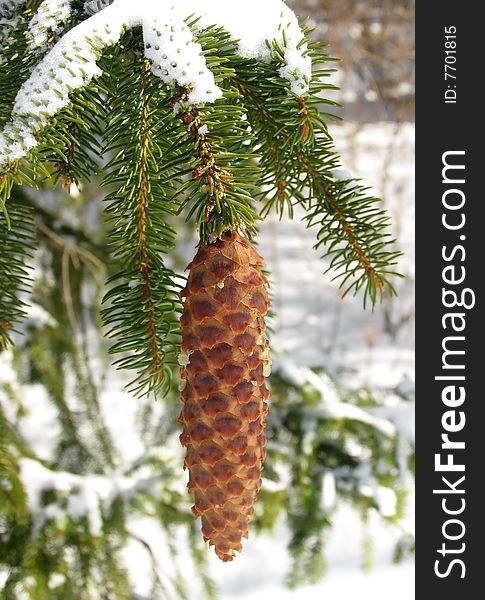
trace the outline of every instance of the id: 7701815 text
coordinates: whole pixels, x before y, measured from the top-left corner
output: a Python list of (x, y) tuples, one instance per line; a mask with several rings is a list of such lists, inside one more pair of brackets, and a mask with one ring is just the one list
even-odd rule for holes
[(444, 28), (445, 37), (444, 46), (445, 57), (444, 60), (444, 78), (446, 83), (447, 83), (444, 95), (444, 100), (446, 104), (455, 104), (457, 101), (457, 64), (457, 30), (456, 26), (448, 26)]

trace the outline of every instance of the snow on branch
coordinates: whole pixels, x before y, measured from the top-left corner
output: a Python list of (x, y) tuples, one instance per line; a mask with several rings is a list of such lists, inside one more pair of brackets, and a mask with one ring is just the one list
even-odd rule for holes
[[(306, 92), (311, 75), (311, 60), (307, 54), (307, 47), (295, 14), (280, 0), (247, 0), (243, 3), (225, 0), (207, 0), (203, 5), (197, 0), (187, 0), (175, 3), (171, 0), (113, 0), (115, 1), (68, 31), (34, 68), (29, 78), (21, 87), (17, 95), (12, 113), (12, 120), (0, 134), (0, 168), (22, 157), (37, 144), (36, 135), (56, 113), (69, 103), (69, 93), (84, 86), (101, 73), (97, 63), (104, 49), (118, 42), (125, 29), (142, 26), (146, 56), (152, 61), (152, 72), (167, 84), (191, 87), (187, 104), (201, 104), (214, 102), (222, 93), (204, 59), (201, 47), (185, 22), (193, 16), (200, 17), (196, 27), (202, 29), (212, 26), (223, 27), (238, 45), (238, 55), (270, 63), (272, 57), (271, 44), (275, 40), (282, 49), (286, 65), (280, 68), (280, 75), (288, 80), (292, 92), (300, 96)], [(37, 45), (45, 42), (48, 31), (57, 31), (60, 16), (67, 14), (70, 9), (68, 0), (46, 0), (32, 21), (28, 33)]]
[(394, 437), (396, 434), (396, 427), (390, 420), (373, 415), (371, 412), (361, 407), (351, 404), (340, 399), (337, 391), (329, 376), (324, 373), (316, 373), (308, 368), (295, 365), (289, 361), (281, 360), (277, 362), (276, 369), (283, 378), (297, 386), (301, 386), (308, 385), (320, 393), (321, 397), (322, 403), (318, 408), (312, 409), (312, 415), (327, 419), (347, 419), (361, 422), (369, 425), (389, 437)]
[[(102, 532), (102, 518), (103, 512), (109, 511), (115, 499), (120, 497), (124, 502), (128, 502), (138, 493), (144, 491), (160, 495), (161, 482), (160, 477), (141, 477), (138, 472), (130, 477), (114, 474), (110, 476), (93, 474), (87, 475), (79, 475), (63, 471), (50, 470), (37, 461), (29, 458), (22, 458), (19, 462), (22, 479), (25, 483), (29, 501), (29, 507), (32, 517), (35, 537), (47, 520), (57, 520), (61, 526), (64, 520), (69, 517), (76, 521), (86, 517), (92, 536), (100, 536)], [(45, 506), (42, 501), (43, 492), (50, 490), (54, 491), (59, 495), (59, 499)]]
[(50, 32), (57, 35), (62, 32), (64, 23), (71, 13), (71, 0), (44, 0), (40, 5), (37, 12), (29, 23), (28, 32), (29, 43), (27, 48), (33, 49), (41, 46), (47, 42)]

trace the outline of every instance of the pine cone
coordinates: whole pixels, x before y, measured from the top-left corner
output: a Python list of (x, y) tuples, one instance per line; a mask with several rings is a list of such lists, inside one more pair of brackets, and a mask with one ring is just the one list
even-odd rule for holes
[(269, 351), (264, 319), (269, 303), (266, 287), (267, 281), (259, 268), (264, 262), (249, 241), (234, 231), (227, 231), (214, 243), (201, 245), (190, 266), (187, 286), (181, 295), (185, 300), (181, 323), (182, 334), (181, 371), (181, 393), (184, 404), (179, 420), (184, 428), (180, 438), (187, 451), (184, 465), (190, 472), (188, 488), (196, 496), (192, 510), (196, 517), (201, 516), (203, 538), (215, 547), (216, 555), (223, 561), (232, 561), (236, 551), (242, 551), (241, 538), (248, 537), (248, 524), (254, 512), (253, 504), (261, 483), (262, 464), (266, 455), (264, 430), (269, 392), (264, 381), (270, 370)]

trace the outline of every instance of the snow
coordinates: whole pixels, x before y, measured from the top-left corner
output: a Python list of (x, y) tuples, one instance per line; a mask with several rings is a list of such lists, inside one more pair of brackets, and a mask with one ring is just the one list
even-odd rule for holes
[(13, 365), (13, 354), (11, 350), (3, 350), (1, 358), (2, 358), (0, 372), (0, 386), (2, 385), (10, 387), (11, 386), (16, 386), (17, 382), (17, 375)]
[(202, 50), (200, 44), (193, 39), (193, 35), (179, 11), (171, 10), (167, 13), (166, 6), (161, 2), (158, 9), (153, 12), (152, 18), (142, 20), (146, 57), (152, 61), (152, 72), (164, 82), (170, 85), (175, 82), (184, 87), (192, 87), (189, 97), (189, 104), (202, 104), (215, 101), (222, 96), (222, 91), (215, 83), (214, 75), (207, 67), (205, 59), (201, 54)]
[(333, 177), (336, 181), (345, 181), (349, 180), (353, 178), (350, 172), (344, 169), (332, 169), (331, 173)]
[(63, 585), (66, 579), (64, 575), (60, 573), (52, 573), (49, 578), (48, 583), (48, 588), (50, 589), (54, 589)]
[[(272, 58), (270, 46), (274, 39), (283, 50), (286, 65), (280, 68), (280, 75), (288, 80), (292, 94), (302, 95), (307, 91), (311, 73), (311, 63), (296, 16), (281, 0), (246, 0), (241, 10), (236, 10), (234, 4), (223, 0), (210, 0), (202, 5), (196, 0), (175, 3), (171, 0), (116, 0), (111, 4), (97, 12), (66, 33), (33, 70), (30, 77), (21, 87), (16, 98), (11, 121), (0, 134), (0, 167), (21, 158), (37, 145), (36, 135), (56, 113), (68, 105), (70, 92), (86, 85), (101, 73), (97, 60), (105, 48), (118, 42), (124, 30), (138, 25), (142, 25), (146, 56), (152, 61), (152, 72), (168, 85), (176, 84), (190, 88), (187, 105), (211, 103), (222, 96), (222, 90), (216, 85), (213, 73), (208, 68), (200, 45), (185, 22), (193, 15), (200, 17), (196, 27), (202, 29), (215, 25), (224, 27), (238, 46), (240, 56), (268, 62)], [(44, 44), (50, 31), (57, 33), (70, 10), (69, 0), (44, 0), (29, 26), (30, 44), (36, 47)], [(97, 7), (89, 5), (90, 11)]]
[(386, 419), (374, 416), (369, 412), (359, 407), (343, 401), (340, 399), (332, 381), (325, 373), (319, 374), (306, 367), (300, 367), (287, 360), (275, 360), (275, 371), (279, 373), (285, 380), (300, 386), (310, 385), (314, 389), (320, 393), (321, 398), (321, 402), (318, 408), (313, 410), (312, 414), (315, 416), (320, 416), (327, 419), (347, 419), (356, 420), (368, 424), (381, 431), (388, 436), (394, 436), (396, 432), (394, 425)]
[(42, 307), (38, 304), (34, 302), (30, 302), (25, 308), (26, 318), (30, 325), (37, 326), (40, 328), (46, 325), (53, 327), (57, 326), (57, 323), (50, 313), (49, 313)]
[(5, 45), (8, 45), (11, 30), (21, 23), (26, 19), (21, 15), (15, 15), (15, 9), (25, 2), (27, 0), (0, 0), (0, 65), (4, 64), (7, 59), (1, 54)]
[(330, 471), (326, 471), (323, 476), (322, 484), (321, 505), (323, 509), (327, 511), (331, 511), (335, 507), (337, 499), (336, 483), (334, 473)]
[(392, 517), (396, 514), (397, 506), (397, 498), (395, 492), (391, 489), (387, 487), (382, 486), (378, 486), (375, 494), (374, 495), (377, 501), (378, 508), (380, 513), (385, 517)]
[(366, 532), (359, 518), (351, 508), (344, 506), (332, 518), (334, 525), (327, 537), (326, 544), (327, 566), (325, 578), (316, 585), (305, 585), (295, 590), (289, 590), (285, 585), (285, 577), (290, 567), (290, 560), (285, 549), (289, 539), (289, 532), (281, 525), (277, 527), (273, 535), (262, 534), (255, 538), (250, 536), (243, 553), (231, 565), (230, 569), (222, 568), (217, 564), (217, 558), (210, 559), (210, 572), (215, 578), (224, 600), (266, 600), (271, 597), (280, 600), (321, 600), (325, 598), (335, 598), (339, 600), (349, 600), (356, 598), (363, 600), (388, 600), (391, 593), (393, 600), (414, 600), (414, 570), (412, 560), (399, 565), (393, 564), (390, 558), (396, 541), (396, 536), (392, 529), (371, 516), (368, 527), (375, 542), (372, 568), (368, 573), (361, 570), (364, 558), (363, 544)]
[(62, 32), (67, 18), (71, 13), (71, 0), (44, 0), (39, 6), (36, 13), (29, 24), (28, 31), (28, 37), (29, 41), (28, 46), (29, 50), (39, 47), (46, 43), (51, 33), (57, 35)]
[[(286, 66), (280, 68), (281, 76), (289, 80), (292, 92), (298, 95), (303, 95), (308, 89), (308, 82), (311, 78), (311, 59), (305, 55), (307, 48), (306, 44), (299, 45), (302, 40), (303, 35), (295, 15), (281, 0), (245, 0), (242, 6), (244, 10), (236, 10), (233, 3), (223, 0), (214, 0), (204, 3), (204, 11), (201, 16), (200, 25), (206, 27), (216, 23), (226, 29), (230, 34), (233, 40), (239, 40), (238, 52), (242, 57), (253, 58), (267, 62), (271, 61), (271, 51), (267, 44), (275, 39), (283, 50)], [(187, 4), (192, 4), (190, 11), (196, 14), (200, 13), (200, 8), (198, 0), (192, 0)]]
[[(113, 501), (118, 497), (128, 502), (138, 492), (142, 490), (149, 490), (162, 499), (164, 498), (159, 489), (153, 486), (160, 486), (160, 478), (147, 477), (143, 470), (139, 469), (128, 477), (116, 471), (106, 475), (80, 475), (58, 470), (51, 470), (43, 466), (39, 461), (24, 457), (19, 460), (20, 473), (25, 486), (28, 497), (29, 508), (32, 514), (34, 535), (40, 530), (46, 520), (54, 520), (61, 526), (67, 515), (76, 522), (86, 517), (92, 536), (98, 536), (102, 535), (102, 511), (109, 511)], [(45, 506), (41, 503), (42, 493), (47, 490), (55, 490), (59, 496), (58, 500)], [(64, 504), (63, 498), (67, 498), (67, 508)]]
[(61, 437), (62, 429), (58, 419), (58, 411), (50, 401), (45, 387), (39, 384), (33, 384), (29, 385), (24, 385), (22, 389), (22, 402), (23, 414), (18, 426), (19, 432), (24, 440), (28, 443), (30, 447), (34, 446), (38, 447), (37, 455), (40, 459), (49, 461), (54, 458), (58, 442)]

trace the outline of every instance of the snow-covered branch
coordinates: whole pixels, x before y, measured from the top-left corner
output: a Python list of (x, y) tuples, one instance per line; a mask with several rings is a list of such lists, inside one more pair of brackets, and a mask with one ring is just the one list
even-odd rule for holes
[[(286, 65), (280, 68), (280, 75), (288, 80), (292, 92), (300, 96), (306, 92), (311, 75), (311, 63), (296, 16), (281, 0), (249, 0), (235, 7), (233, 3), (222, 0), (211, 0), (202, 5), (195, 0), (174, 3), (170, 0), (116, 0), (68, 31), (35, 67), (18, 92), (12, 112), (12, 120), (0, 134), (0, 168), (23, 157), (37, 144), (37, 133), (47, 124), (48, 120), (69, 103), (69, 93), (86, 85), (102, 71), (96, 63), (105, 49), (117, 43), (125, 30), (142, 26), (145, 54), (152, 64), (152, 72), (166, 84), (183, 86), (190, 89), (187, 100), (187, 105), (213, 102), (222, 96), (222, 91), (216, 84), (213, 73), (208, 69), (201, 46), (186, 22), (191, 18), (198, 16), (197, 28), (203, 29), (213, 26), (223, 27), (237, 45), (239, 56), (270, 62), (272, 57), (272, 42), (276, 41), (282, 49)], [(67, 15), (70, 9), (67, 0), (45, 1), (28, 27), (29, 43), (37, 47), (46, 41), (48, 31), (59, 30), (60, 19)]]

